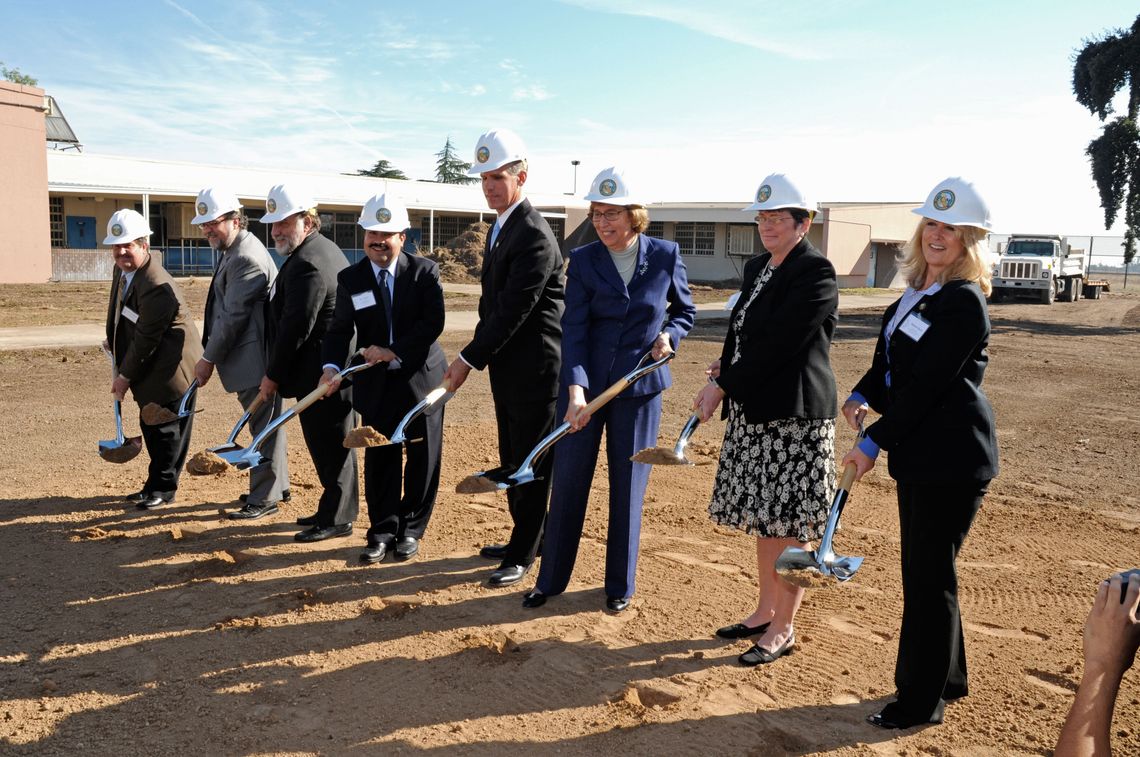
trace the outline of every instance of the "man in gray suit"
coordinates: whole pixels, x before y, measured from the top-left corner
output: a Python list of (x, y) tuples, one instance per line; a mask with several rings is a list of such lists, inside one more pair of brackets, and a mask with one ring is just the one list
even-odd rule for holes
[[(194, 369), (199, 386), (206, 386), (216, 367), (224, 390), (236, 394), (244, 411), (258, 398), (260, 382), (266, 367), (266, 347), (264, 313), (266, 299), (277, 273), (275, 264), (261, 241), (247, 231), (247, 220), (235, 194), (216, 188), (206, 188), (199, 193), (195, 204), (196, 214), (191, 223), (200, 226), (211, 248), (221, 254), (206, 301), (203, 337), (204, 353)], [(250, 520), (277, 513), (279, 501), (289, 499), (286, 433), (282, 428), (260, 448), (269, 461), (251, 470), (249, 494), (242, 495), (243, 507), (229, 515), (231, 519)], [(251, 416), (250, 427), (253, 434), (258, 433), (270, 420), (281, 412), (282, 398), (275, 393), (270, 401), (261, 403)]]

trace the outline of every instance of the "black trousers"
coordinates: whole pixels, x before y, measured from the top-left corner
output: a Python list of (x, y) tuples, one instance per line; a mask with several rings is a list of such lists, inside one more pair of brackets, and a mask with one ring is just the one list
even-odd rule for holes
[[(528, 565), (533, 564), (541, 541), (550, 493), (553, 456), (548, 450), (535, 467), (536, 481), (507, 489), (508, 508), (514, 523), (502, 565)], [(521, 402), (508, 397), (494, 396), (500, 464), (515, 470), (541, 439), (554, 429), (556, 398), (538, 401)]]
[(323, 489), (317, 508), (317, 526), (324, 527), (354, 523), (358, 512), (358, 469), (354, 451), (343, 446), (344, 438), (354, 425), (354, 413), (351, 403), (351, 389), (347, 388), (334, 395), (318, 401), (300, 413), (300, 422), (304, 439)]
[(897, 486), (901, 542), (901, 562), (904, 604), (895, 675), (898, 698), (888, 711), (895, 720), (918, 722), (941, 721), (945, 700), (966, 696), (968, 692), (966, 655), (959, 608), (956, 558), (982, 502), (988, 482), (953, 485), (918, 484), (899, 482)]
[[(187, 407), (189, 413), (188, 417), (160, 425), (152, 426), (140, 423), (141, 432), (149, 458), (148, 475), (142, 490), (162, 497), (169, 501), (173, 500), (179, 482), (180, 474), (188, 454), (196, 404), (197, 395), (195, 393)], [(177, 415), (181, 402), (181, 397), (161, 406)]]
[[(403, 445), (389, 445), (367, 448), (364, 454), (364, 482), (370, 525), (367, 536), (369, 543), (387, 542), (406, 536), (422, 538), (427, 528), (437, 496), (440, 478), (444, 407), (437, 407), (430, 415), (422, 415), (410, 424), (406, 431), (407, 439), (420, 439)], [(398, 371), (391, 371), (384, 391), (383, 410), (374, 418), (368, 418), (364, 421), (390, 439), (399, 422), (416, 403), (415, 397), (405, 382), (392, 380)]]

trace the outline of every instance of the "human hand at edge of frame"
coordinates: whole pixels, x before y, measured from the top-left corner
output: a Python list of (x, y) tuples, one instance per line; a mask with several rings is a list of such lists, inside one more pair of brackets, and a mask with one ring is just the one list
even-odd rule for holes
[(709, 365), (705, 372), (706, 376), (713, 380), (717, 379), (720, 376), (721, 360), (718, 358)]
[(1133, 664), (1137, 650), (1140, 646), (1140, 621), (1136, 615), (1140, 602), (1140, 570), (1133, 570), (1123, 574), (1116, 574), (1100, 583), (1083, 631), (1083, 648), (1086, 676), (1102, 674), (1110, 676), (1118, 682)]
[(267, 376), (264, 376), (259, 385), (259, 395), (264, 403), (270, 402), (277, 391), (279, 387), (278, 383)]
[(374, 365), (379, 362), (390, 362), (396, 359), (396, 355), (391, 349), (375, 345), (371, 345), (362, 351), (362, 358), (370, 365)]
[(111, 393), (114, 399), (121, 402), (125, 400), (125, 394), (130, 385), (130, 381), (120, 374), (114, 377), (111, 388)]
[(331, 368), (325, 368), (319, 381), (320, 384), (327, 386), (326, 392), (320, 399), (324, 399), (338, 392), (343, 379), (337, 371)]
[(854, 400), (848, 400), (842, 407), (841, 411), (849, 426), (854, 430), (859, 430), (870, 408), (867, 403)]
[(696, 413), (702, 422), (707, 422), (719, 406), (725, 396), (725, 392), (720, 386), (713, 382), (709, 382), (697, 393), (692, 406), (693, 411)]
[(671, 338), (669, 334), (663, 331), (656, 338), (651, 347), (651, 356), (654, 361), (658, 361), (670, 354), (674, 353), (674, 349), (671, 344)]
[(875, 466), (876, 460), (868, 456), (856, 446), (851, 449), (844, 457), (841, 462), (840, 469), (845, 468), (850, 462), (856, 466), (856, 473), (855, 480), (858, 481)]
[(208, 383), (214, 372), (214, 364), (202, 357), (195, 365), (194, 374), (199, 386), (203, 387)]
[(451, 363), (446, 370), (442, 381), (447, 385), (447, 391), (451, 393), (456, 393), (466, 380), (472, 368), (461, 358), (457, 357)]
[(568, 387), (568, 403), (564, 421), (570, 424), (570, 433), (574, 433), (585, 427), (589, 422), (591, 414), (584, 411), (587, 404), (583, 387), (575, 384)]

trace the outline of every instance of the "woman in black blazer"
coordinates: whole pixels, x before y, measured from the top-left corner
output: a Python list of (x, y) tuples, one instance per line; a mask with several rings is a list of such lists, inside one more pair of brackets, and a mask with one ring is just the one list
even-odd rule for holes
[(924, 216), (905, 250), (901, 268), (909, 286), (900, 299), (886, 310), (871, 367), (842, 407), (846, 420), (855, 429), (871, 407), (882, 416), (866, 429), (866, 438), (846, 455), (842, 464), (855, 463), (859, 479), (874, 466), (879, 449), (888, 452), (888, 472), (897, 481), (904, 608), (895, 675), (898, 699), (868, 718), (869, 723), (888, 729), (941, 722), (945, 703), (968, 695), (965, 651), (957, 595), (956, 558), (991, 479), (998, 474), (998, 455), (993, 411), (980, 386), (988, 359), (986, 350), (990, 330), (985, 300), (991, 289), (985, 233), (991, 228), (988, 208), (972, 184), (956, 177), (940, 182), (916, 214)]
[(741, 622), (720, 628), (715, 634), (725, 639), (760, 637), (738, 660), (745, 666), (769, 663), (790, 652), (795, 644), (793, 621), (804, 591), (781, 579), (775, 571), (775, 561), (787, 546), (801, 547), (822, 534), (835, 488), (834, 421), (837, 409), (835, 384), (828, 353), (836, 321), (838, 298), (835, 270), (831, 263), (805, 239), (815, 209), (785, 176), (777, 174), (765, 178), (752, 205), (766, 252), (746, 263), (740, 298), (734, 308), (721, 358), (708, 369), (712, 381), (698, 393), (693, 408), (706, 421), (724, 398), (728, 398), (723, 414), (728, 420), (709, 512), (714, 522), (757, 536), (759, 600), (755, 610)]

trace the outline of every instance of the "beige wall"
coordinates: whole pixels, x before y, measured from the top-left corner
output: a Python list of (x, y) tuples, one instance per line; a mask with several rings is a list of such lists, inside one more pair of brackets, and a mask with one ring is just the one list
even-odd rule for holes
[(41, 89), (0, 81), (0, 164), (3, 168), (3, 179), (0, 183), (0, 206), (9, 222), (0, 238), (0, 283), (45, 282), (51, 277), (51, 265), (44, 93)]
[(897, 240), (908, 240), (913, 233), (919, 219), (910, 210), (920, 204), (857, 204), (827, 207), (823, 215), (822, 249), (826, 251), (827, 257), (835, 265), (840, 287), (863, 287), (870, 271), (872, 241)]

